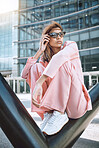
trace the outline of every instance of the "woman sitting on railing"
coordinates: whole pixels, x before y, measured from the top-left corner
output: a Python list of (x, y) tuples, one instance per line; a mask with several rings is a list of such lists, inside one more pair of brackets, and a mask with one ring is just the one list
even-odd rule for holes
[[(32, 57), (28, 59), (26, 65), (23, 70), (22, 75), (23, 78), (25, 78), (31, 89), (31, 109), (33, 112), (37, 112), (41, 117), (43, 120), (41, 126), (41, 130), (45, 133), (49, 135), (55, 134), (55, 133), (59, 132), (64, 125), (68, 122), (69, 118), (76, 119), (82, 117), (86, 112), (87, 111), (92, 109), (91, 101), (87, 91), (84, 84), (82, 70), (79, 55), (77, 44), (73, 41), (66, 41), (62, 47), (63, 42), (63, 38), (65, 34), (62, 29), (61, 25), (56, 22), (53, 22), (53, 23), (49, 25), (43, 30), (42, 37), (40, 43), (40, 47), (36, 54)], [(41, 56), (39, 63), (37, 63), (37, 59)]]

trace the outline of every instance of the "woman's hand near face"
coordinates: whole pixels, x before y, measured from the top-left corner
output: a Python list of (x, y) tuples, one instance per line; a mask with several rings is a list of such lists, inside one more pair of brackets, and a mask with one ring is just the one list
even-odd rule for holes
[(34, 56), (34, 59), (38, 59), (42, 53), (43, 53), (46, 48), (47, 44), (48, 44), (50, 39), (48, 34), (44, 34), (46, 35), (43, 35), (40, 42), (40, 46), (39, 49)]
[(33, 59), (38, 59), (40, 56), (44, 51), (45, 50), (48, 43), (50, 39), (48, 34), (44, 34), (46, 35), (43, 35), (40, 42), (40, 46), (39, 49), (33, 57), (35, 58)]
[(49, 42), (50, 39), (48, 34), (46, 34), (42, 36), (40, 43), (40, 47), (39, 51), (42, 53), (45, 51), (46, 47)]

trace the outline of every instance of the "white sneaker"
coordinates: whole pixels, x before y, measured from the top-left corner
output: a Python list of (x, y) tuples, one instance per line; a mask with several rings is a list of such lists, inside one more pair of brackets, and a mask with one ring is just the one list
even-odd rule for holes
[(47, 111), (44, 115), (44, 118), (40, 126), (41, 132), (43, 130), (47, 123), (52, 114), (53, 113), (47, 113)]
[(52, 135), (60, 131), (62, 128), (69, 120), (67, 115), (66, 112), (63, 114), (59, 113), (61, 112), (55, 111), (52, 113), (52, 115), (45, 126), (45, 128), (41, 131), (47, 134), (48, 135)]

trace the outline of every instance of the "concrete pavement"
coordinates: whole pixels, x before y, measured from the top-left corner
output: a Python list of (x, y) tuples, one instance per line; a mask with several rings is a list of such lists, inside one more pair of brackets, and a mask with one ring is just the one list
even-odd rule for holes
[[(99, 148), (99, 111), (98, 114), (97, 114), (89, 125), (77, 141), (73, 147), (74, 148)], [(30, 94), (17, 94), (18, 97), (27, 109), (28, 111), (31, 115), (37, 124), (39, 126), (41, 122), (41, 118), (35, 113), (31, 113), (30, 106)], [(11, 144), (7, 137), (6, 136), (3, 132), (1, 128), (0, 130), (0, 148), (14, 148)]]

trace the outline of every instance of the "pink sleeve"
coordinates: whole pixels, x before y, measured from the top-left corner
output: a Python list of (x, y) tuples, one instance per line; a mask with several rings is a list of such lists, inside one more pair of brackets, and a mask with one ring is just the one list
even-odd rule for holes
[(79, 57), (79, 55), (78, 48), (76, 42), (72, 41), (67, 41), (63, 47), (63, 49), (53, 56), (49, 63), (45, 69), (43, 73), (43, 74), (48, 76), (52, 78), (54, 77), (58, 70), (65, 62), (74, 58)]
[(27, 62), (21, 74), (22, 78), (26, 79), (26, 80), (30, 87), (31, 87), (31, 81), (30, 83), (31, 75), (31, 71), (30, 73), (31, 68), (33, 65), (34, 64), (35, 64), (37, 60), (35, 59), (32, 58), (34, 57), (29, 57), (31, 58), (28, 58)]

